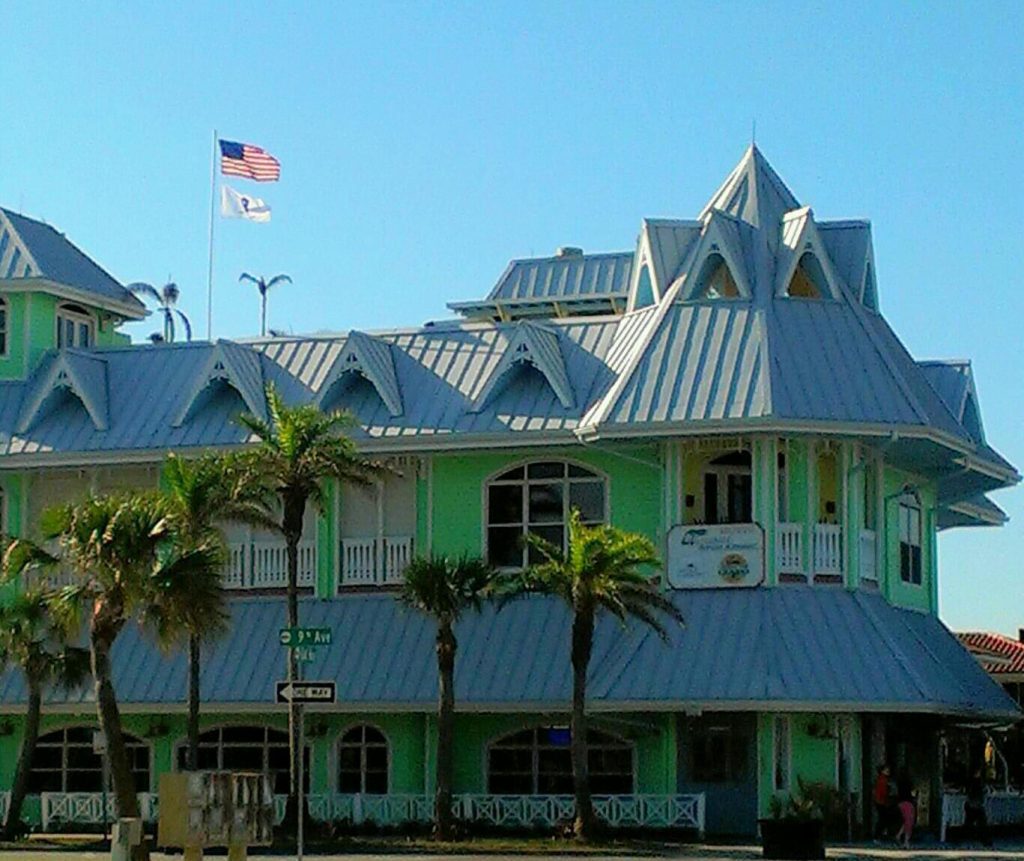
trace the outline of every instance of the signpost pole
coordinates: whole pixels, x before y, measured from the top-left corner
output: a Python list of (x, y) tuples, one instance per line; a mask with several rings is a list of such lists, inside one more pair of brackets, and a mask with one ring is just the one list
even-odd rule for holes
[(297, 768), (298, 768), (298, 783), (297, 787), (298, 801), (297, 848), (297, 861), (303, 861), (304, 847), (305, 802), (305, 791), (304, 787), (305, 779), (304, 747), (305, 743), (304, 736), (304, 706), (298, 704), (297, 709), (299, 752)]

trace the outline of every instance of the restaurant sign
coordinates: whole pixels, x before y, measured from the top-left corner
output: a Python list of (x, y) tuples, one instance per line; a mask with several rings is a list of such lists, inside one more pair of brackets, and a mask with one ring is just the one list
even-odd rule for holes
[(701, 588), (728, 588), (751, 587), (761, 584), (764, 576), (763, 553), (763, 531), (758, 524), (725, 524), (721, 525), (676, 525), (668, 533), (667, 574), (669, 586), (680, 589)]

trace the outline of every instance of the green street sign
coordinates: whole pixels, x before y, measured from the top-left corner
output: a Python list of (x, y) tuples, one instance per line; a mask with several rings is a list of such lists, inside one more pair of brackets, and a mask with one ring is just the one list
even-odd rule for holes
[(295, 647), (292, 647), (294, 655), (298, 663), (310, 663), (314, 661), (316, 656), (316, 651), (315, 647), (309, 646), (299, 646)]
[(280, 644), (286, 647), (291, 648), (331, 645), (332, 641), (332, 629), (327, 627), (298, 627), (294, 628), (280, 628), (279, 633)]

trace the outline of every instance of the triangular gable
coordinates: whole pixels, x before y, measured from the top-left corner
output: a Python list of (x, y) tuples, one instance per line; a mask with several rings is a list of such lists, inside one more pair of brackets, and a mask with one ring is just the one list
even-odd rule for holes
[(18, 433), (24, 433), (40, 418), (45, 405), (55, 392), (65, 391), (75, 396), (85, 408), (96, 430), (105, 431), (108, 427), (108, 403), (107, 364), (102, 358), (68, 350), (64, 350), (55, 354), (48, 366), (40, 372), (26, 397), (19, 420)]
[(33, 257), (29, 248), (6, 211), (0, 208), (0, 280), (28, 278), (40, 275), (40, 267)]
[(877, 291), (870, 221), (847, 221), (822, 222), (816, 225), (819, 235), (827, 250), (835, 272), (842, 280), (851, 294), (872, 311), (878, 308)]
[(520, 321), (515, 325), (504, 353), (475, 399), (472, 408), (473, 413), (481, 411), (500, 386), (508, 373), (518, 366), (526, 364), (533, 367), (543, 375), (563, 407), (571, 410), (575, 405), (575, 398), (561, 350), (558, 333), (547, 327), (528, 321)]
[(755, 145), (751, 144), (740, 161), (701, 211), (701, 219), (714, 210), (721, 210), (756, 227), (769, 230), (779, 223), (784, 213), (799, 208), (800, 204)]
[(400, 388), (398, 383), (390, 344), (362, 332), (352, 331), (321, 386), (317, 402), (319, 406), (324, 407), (331, 392), (340, 381), (354, 374), (363, 377), (372, 384), (393, 418), (403, 414), (403, 406)]
[(645, 248), (653, 270), (654, 279), (660, 296), (664, 294), (692, 249), (700, 238), (703, 226), (700, 221), (692, 221), (657, 219), (644, 219), (643, 235), (646, 240)]
[(917, 364), (943, 402), (959, 423), (975, 442), (984, 444), (985, 437), (971, 363), (966, 360), (952, 360), (948, 361), (922, 361)]
[(267, 417), (264, 380), (259, 354), (248, 347), (219, 339), (213, 346), (210, 356), (185, 399), (174, 423), (177, 428), (186, 422), (204, 391), (214, 382), (223, 381), (238, 393), (249, 412), (263, 420)]
[(708, 217), (701, 237), (689, 259), (686, 263), (686, 270), (680, 274), (684, 281), (678, 295), (679, 299), (684, 301), (699, 298), (698, 293), (703, 287), (700, 277), (705, 264), (712, 255), (718, 255), (725, 261), (742, 298), (749, 299), (752, 295), (751, 283), (743, 252), (742, 241), (737, 224), (727, 215), (714, 210)]
[(813, 213), (810, 206), (785, 214), (782, 223), (782, 240), (778, 250), (777, 276), (775, 292), (775, 296), (786, 296), (789, 285), (804, 254), (808, 253), (812, 254), (822, 271), (826, 296), (822, 298), (840, 299), (842, 294), (833, 268), (830, 256), (814, 222)]

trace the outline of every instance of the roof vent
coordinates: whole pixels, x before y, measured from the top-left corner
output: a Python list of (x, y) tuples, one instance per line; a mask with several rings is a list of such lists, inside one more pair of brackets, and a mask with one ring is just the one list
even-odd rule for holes
[(557, 249), (556, 253), (556, 257), (561, 258), (578, 258), (583, 256), (583, 248), (572, 246), (562, 246)]

